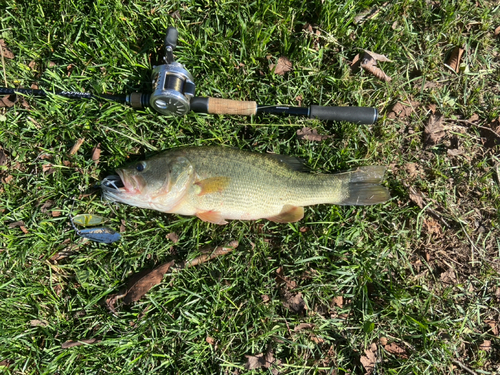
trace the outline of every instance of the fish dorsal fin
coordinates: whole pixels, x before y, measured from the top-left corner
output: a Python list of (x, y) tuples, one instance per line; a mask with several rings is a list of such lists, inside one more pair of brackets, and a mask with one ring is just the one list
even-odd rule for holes
[(261, 154), (264, 156), (268, 158), (279, 162), (283, 165), (292, 170), (296, 171), (300, 171), (305, 172), (309, 169), (305, 166), (304, 161), (299, 158), (291, 156), (278, 154), (266, 153), (268, 154)]

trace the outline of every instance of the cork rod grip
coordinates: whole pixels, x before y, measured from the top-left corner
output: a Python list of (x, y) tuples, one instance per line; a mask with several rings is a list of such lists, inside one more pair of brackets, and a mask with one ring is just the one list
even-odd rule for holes
[(257, 112), (257, 103), (254, 101), (240, 101), (224, 99), (214, 98), (208, 98), (208, 113), (214, 114), (241, 115), (255, 115)]

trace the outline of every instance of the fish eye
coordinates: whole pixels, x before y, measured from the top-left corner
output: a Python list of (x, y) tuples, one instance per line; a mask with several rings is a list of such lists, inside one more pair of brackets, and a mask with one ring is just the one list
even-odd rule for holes
[(136, 170), (139, 172), (143, 172), (146, 167), (146, 162), (143, 161), (141, 162), (136, 165)]

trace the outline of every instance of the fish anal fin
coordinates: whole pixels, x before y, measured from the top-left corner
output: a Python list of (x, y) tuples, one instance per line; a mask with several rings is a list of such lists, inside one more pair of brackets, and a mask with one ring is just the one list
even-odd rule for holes
[(226, 222), (219, 211), (201, 211), (196, 213), (196, 216), (203, 221), (221, 225), (227, 224), (227, 220)]
[(267, 218), (268, 220), (279, 223), (285, 223), (296, 222), (302, 219), (304, 215), (304, 207), (293, 206), (289, 204), (283, 205), (283, 207), (279, 215)]
[(213, 177), (201, 180), (194, 183), (199, 187), (199, 191), (198, 195), (201, 196), (206, 194), (210, 194), (218, 192), (222, 192), (228, 185), (230, 181), (229, 177), (220, 176), (216, 177)]

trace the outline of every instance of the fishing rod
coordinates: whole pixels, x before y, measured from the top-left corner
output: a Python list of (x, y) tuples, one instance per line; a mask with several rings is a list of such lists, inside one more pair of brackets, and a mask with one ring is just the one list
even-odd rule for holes
[[(168, 27), (165, 39), (165, 49), (164, 64), (153, 67), (152, 78), (153, 92), (149, 94), (135, 92), (125, 95), (94, 94), (69, 91), (60, 91), (52, 94), (73, 99), (104, 99), (127, 104), (136, 109), (151, 107), (158, 112), (165, 115), (182, 116), (186, 114), (191, 110), (198, 113), (229, 115), (281, 114), (335, 121), (346, 121), (361, 124), (374, 124), (379, 116), (376, 108), (368, 107), (334, 106), (327, 106), (311, 105), (307, 107), (294, 107), (282, 105), (261, 105), (253, 101), (241, 101), (209, 97), (195, 97), (195, 85), (193, 76), (186, 69), (183, 65), (175, 61), (173, 52), (177, 45), (178, 31), (173, 27)], [(49, 95), (46, 91), (37, 89), (13, 89), (0, 87), (0, 94), (6, 95), (19, 94), (45, 97)]]

